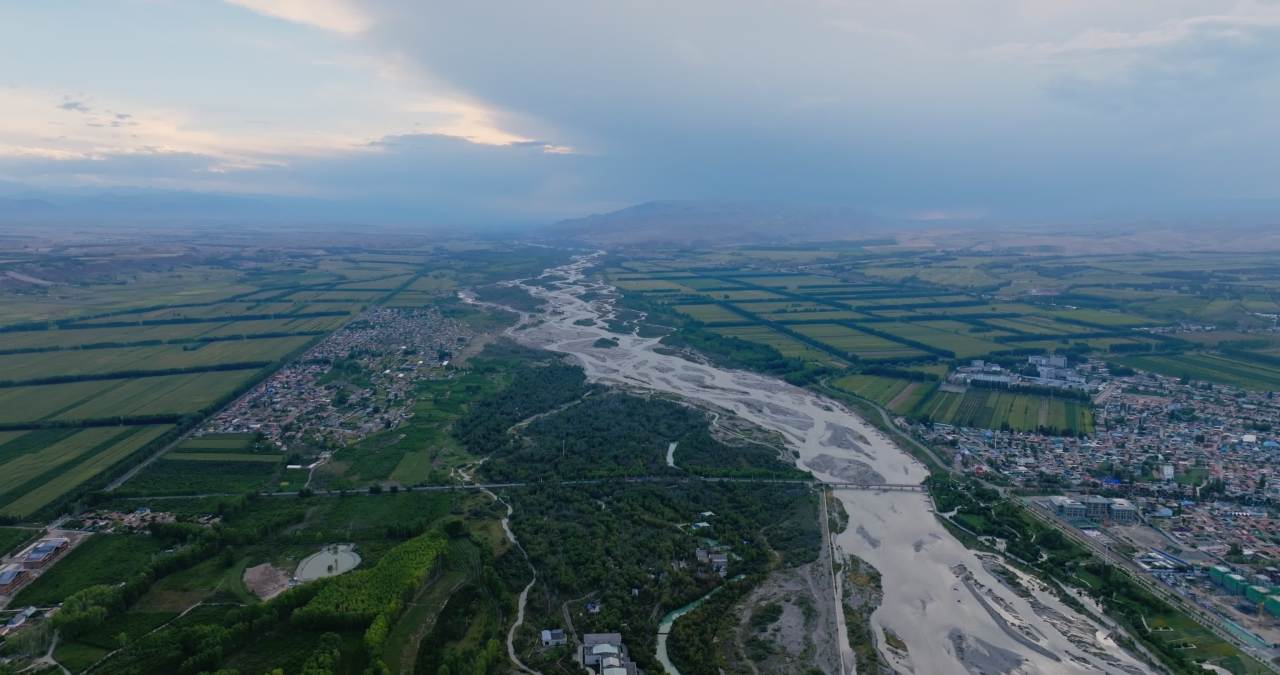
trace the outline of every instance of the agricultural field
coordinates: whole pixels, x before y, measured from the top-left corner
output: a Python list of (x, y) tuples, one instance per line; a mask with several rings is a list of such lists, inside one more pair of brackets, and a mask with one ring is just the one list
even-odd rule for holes
[[(984, 355), (996, 351), (1008, 349), (1008, 345), (981, 338), (982, 333), (966, 333), (970, 326), (953, 322), (892, 322), (876, 324), (876, 329), (913, 341), (919, 342), (934, 348), (954, 353), (957, 359), (965, 359)], [(964, 326), (963, 331), (955, 326)]]
[(792, 357), (818, 363), (843, 366), (844, 362), (838, 358), (824, 351), (776, 331), (766, 326), (754, 326), (719, 328), (712, 328), (712, 332), (774, 347), (785, 357)]
[(898, 378), (859, 374), (841, 377), (831, 381), (832, 386), (867, 399), (896, 414), (905, 415), (915, 409), (918, 404), (931, 394), (938, 383), (927, 381), (915, 381)]
[(690, 305), (679, 305), (675, 307), (677, 311), (703, 323), (743, 322), (747, 320), (743, 316), (716, 304), (692, 304)]
[[(81, 430), (69, 430), (34, 431), (0, 449), (7, 461), (0, 465), (0, 513), (15, 518), (28, 517), (132, 456), (171, 429), (172, 425), (154, 425), (141, 427), (98, 427)], [(17, 443), (23, 443), (22, 449), (12, 447)], [(65, 431), (73, 433), (59, 437)]]
[(178, 415), (197, 412), (224, 398), (253, 377), (257, 370), (250, 369), (127, 379), (98, 380), (57, 384), (0, 388), (0, 423), (32, 423), (44, 420), (68, 421), (122, 417)]
[(971, 388), (963, 394), (939, 390), (916, 406), (912, 413), (913, 417), (960, 426), (1028, 431), (1045, 430), (1051, 433), (1074, 435), (1091, 433), (1093, 429), (1092, 413), (1088, 404), (1083, 401), (987, 389)]
[(208, 494), (239, 494), (275, 488), (285, 457), (277, 453), (273, 456), (264, 454), (230, 453), (169, 452), (147, 466), (117, 490), (117, 494), (129, 496), (154, 496)]
[(1252, 358), (1241, 352), (1235, 352), (1233, 356), (1205, 353), (1188, 353), (1172, 355), (1140, 355), (1117, 357), (1115, 361), (1133, 368), (1149, 371), (1172, 377), (1185, 377), (1192, 380), (1205, 381), (1261, 391), (1280, 391), (1280, 361), (1276, 361), (1275, 357), (1264, 355)]
[[(852, 321), (867, 318), (866, 314), (850, 311), (833, 310), (829, 311), (799, 311), (768, 314), (759, 314), (761, 319), (786, 323), (823, 321)], [(750, 309), (750, 305), (745, 306)]]
[(829, 345), (835, 348), (855, 355), (861, 359), (875, 361), (885, 361), (926, 356), (924, 352), (909, 346), (838, 324), (800, 324), (793, 327), (795, 331)]
[(27, 379), (38, 373), (43, 377), (89, 375), (133, 371), (208, 367), (228, 363), (274, 361), (306, 345), (313, 338), (304, 336), (216, 342), (202, 342), (174, 345), (96, 349), (82, 349), (20, 354), (0, 355), (0, 381)]

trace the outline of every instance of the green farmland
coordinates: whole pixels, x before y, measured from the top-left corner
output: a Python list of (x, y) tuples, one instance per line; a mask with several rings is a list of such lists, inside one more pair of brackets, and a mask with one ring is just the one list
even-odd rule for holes
[(1261, 391), (1280, 391), (1280, 362), (1273, 357), (1263, 356), (1251, 359), (1247, 356), (1232, 356), (1204, 353), (1188, 353), (1173, 355), (1146, 355), (1122, 357), (1116, 360), (1124, 365), (1173, 377), (1185, 377), (1193, 380), (1204, 381)]
[(170, 424), (141, 427), (100, 427), (81, 430), (67, 429), (32, 431), (0, 447), (0, 477), (0, 514), (24, 519), (125, 460), (171, 429)]
[(1025, 431), (1047, 430), (1051, 433), (1074, 435), (1091, 433), (1093, 429), (1092, 413), (1087, 403), (1076, 400), (984, 389), (970, 389), (964, 394), (938, 391), (917, 405), (912, 412), (912, 416), (957, 426)]
[(924, 356), (928, 354), (909, 346), (838, 324), (806, 324), (794, 326), (795, 331), (829, 345), (837, 349), (854, 354), (861, 359), (876, 361), (890, 361)]

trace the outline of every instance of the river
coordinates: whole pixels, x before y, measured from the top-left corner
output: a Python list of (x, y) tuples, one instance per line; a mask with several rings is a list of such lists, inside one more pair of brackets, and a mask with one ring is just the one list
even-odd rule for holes
[[(836, 491), (849, 516), (849, 527), (835, 539), (840, 551), (858, 555), (881, 571), (885, 599), (871, 619), (881, 653), (898, 672), (973, 675), (977, 673), (1147, 673), (1149, 668), (1105, 639), (1105, 631), (1039, 586), (1022, 595), (998, 580), (986, 567), (995, 563), (967, 549), (934, 518), (927, 496), (918, 492)], [(837, 402), (767, 376), (695, 363), (680, 357), (655, 351), (659, 339), (611, 333), (604, 326), (613, 311), (614, 288), (589, 281), (583, 273), (597, 258), (590, 255), (548, 272), (568, 278), (554, 285), (528, 285), (529, 291), (548, 303), (542, 312), (525, 318), (509, 334), (525, 344), (573, 355), (593, 381), (641, 391), (672, 393), (710, 410), (724, 410), (779, 434), (797, 454), (796, 464), (826, 482), (920, 483), (928, 474), (924, 466), (875, 428)], [(886, 629), (907, 645), (906, 654), (887, 647)], [(601, 348), (593, 345), (600, 337), (617, 338), (617, 347)], [(852, 652), (843, 644), (846, 664), (853, 664)], [(595, 296), (589, 303), (580, 297), (590, 290)], [(594, 325), (576, 325), (590, 318)]]

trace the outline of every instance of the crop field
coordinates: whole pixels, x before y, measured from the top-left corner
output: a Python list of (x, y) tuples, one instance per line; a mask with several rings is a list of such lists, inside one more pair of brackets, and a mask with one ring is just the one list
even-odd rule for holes
[(672, 280), (682, 286), (695, 292), (719, 288), (728, 288), (741, 287), (741, 284), (729, 280), (708, 278), (679, 278)]
[(239, 494), (273, 488), (278, 469), (282, 466), (283, 455), (274, 456), (232, 453), (201, 453), (171, 452), (150, 464), (118, 489), (120, 495), (152, 496), (221, 493)]
[(935, 393), (916, 408), (917, 416), (939, 422), (960, 426), (1001, 429), (1006, 428), (1017, 431), (1034, 431), (1041, 429), (1072, 435), (1091, 432), (1093, 428), (1092, 414), (1087, 403), (1079, 401), (1026, 394), (983, 389), (971, 389), (963, 394), (940, 391)]
[(675, 309), (679, 312), (699, 321), (706, 323), (741, 322), (746, 320), (744, 317), (717, 304), (696, 304), (692, 305), (678, 305)]
[(83, 430), (70, 438), (104, 429), (114, 431), (115, 435), (87, 449), (63, 448), (63, 455), (57, 458), (57, 468), (50, 469), (44, 466), (33, 469), (24, 467), (27, 472), (36, 471), (36, 476), (14, 488), (0, 499), (8, 500), (2, 508), (6, 515), (24, 518), (36, 512), (129, 457), (170, 429), (172, 425), (153, 425), (144, 427), (110, 427)]
[(224, 363), (274, 361), (305, 345), (312, 338), (304, 336), (203, 343), (85, 350), (71, 350), (23, 354), (0, 355), (0, 381), (30, 378), (37, 374), (41, 377), (115, 373), (124, 371), (157, 370), (212, 366)]
[(614, 282), (618, 287), (624, 290), (647, 292), (661, 291), (674, 292), (679, 292), (688, 290), (676, 282), (657, 279), (627, 279), (625, 280), (618, 280)]
[(1141, 355), (1121, 357), (1114, 360), (1131, 367), (1173, 377), (1186, 377), (1190, 379), (1224, 384), (1259, 391), (1280, 391), (1280, 365), (1267, 361), (1204, 353), (1189, 353), (1176, 355)]
[(747, 311), (759, 314), (780, 313), (799, 313), (831, 310), (830, 306), (813, 302), (797, 301), (784, 301), (780, 302), (759, 302), (743, 303), (736, 306)]
[(780, 276), (755, 276), (743, 279), (743, 280), (759, 286), (798, 289), (807, 285), (820, 285), (837, 284), (841, 281), (832, 277), (823, 277), (811, 275), (782, 275)]
[(894, 322), (877, 324), (877, 329), (937, 348), (955, 353), (956, 358), (964, 359), (982, 355), (995, 351), (1008, 349), (1007, 345), (947, 329), (949, 322), (939, 326), (932, 325), (939, 322)]
[(872, 401), (896, 414), (908, 414), (937, 387), (935, 382), (917, 381), (872, 375), (859, 374), (846, 376), (834, 380), (830, 383), (836, 387)]
[(874, 335), (836, 324), (802, 324), (793, 327), (795, 331), (867, 360), (889, 360), (924, 356), (925, 353), (915, 348)]
[(222, 462), (233, 462), (267, 463), (269, 464), (278, 463), (284, 459), (283, 455), (271, 455), (264, 453), (237, 453), (215, 452), (185, 452), (176, 450), (166, 454), (162, 459), (173, 461)]
[(706, 291), (701, 294), (720, 300), (737, 301), (748, 300), (783, 300), (785, 296), (769, 291), (752, 289), (744, 290)]
[[(106, 380), (107, 388), (90, 396), (85, 400), (55, 414), (50, 418), (61, 420), (90, 419), (118, 416), (137, 416), (194, 412), (203, 409), (221, 399), (255, 374), (256, 370), (237, 370), (123, 380)], [(51, 387), (77, 386), (73, 385), (47, 385)], [(35, 387), (20, 387), (19, 391)]]
[(218, 434), (209, 434), (188, 438), (175, 448), (175, 451), (194, 452), (210, 451), (215, 452), (225, 452), (231, 450), (241, 450), (249, 447), (254, 440), (254, 435), (247, 433), (220, 433)]
[(818, 363), (838, 365), (844, 365), (843, 361), (828, 353), (764, 326), (745, 326), (747, 327), (711, 328), (713, 332), (771, 346), (778, 350), (783, 356), (797, 358)]
[(766, 320), (782, 322), (825, 321), (845, 321), (865, 318), (868, 316), (859, 312), (835, 310), (829, 311), (808, 311), (786, 312), (759, 315)]

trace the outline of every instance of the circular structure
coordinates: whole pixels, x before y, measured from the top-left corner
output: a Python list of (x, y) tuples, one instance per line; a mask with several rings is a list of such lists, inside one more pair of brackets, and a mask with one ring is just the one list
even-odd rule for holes
[(361, 561), (360, 557), (354, 550), (354, 544), (332, 544), (324, 547), (319, 551), (302, 560), (299, 564), (294, 576), (300, 583), (326, 577), (339, 575), (357, 567)]

